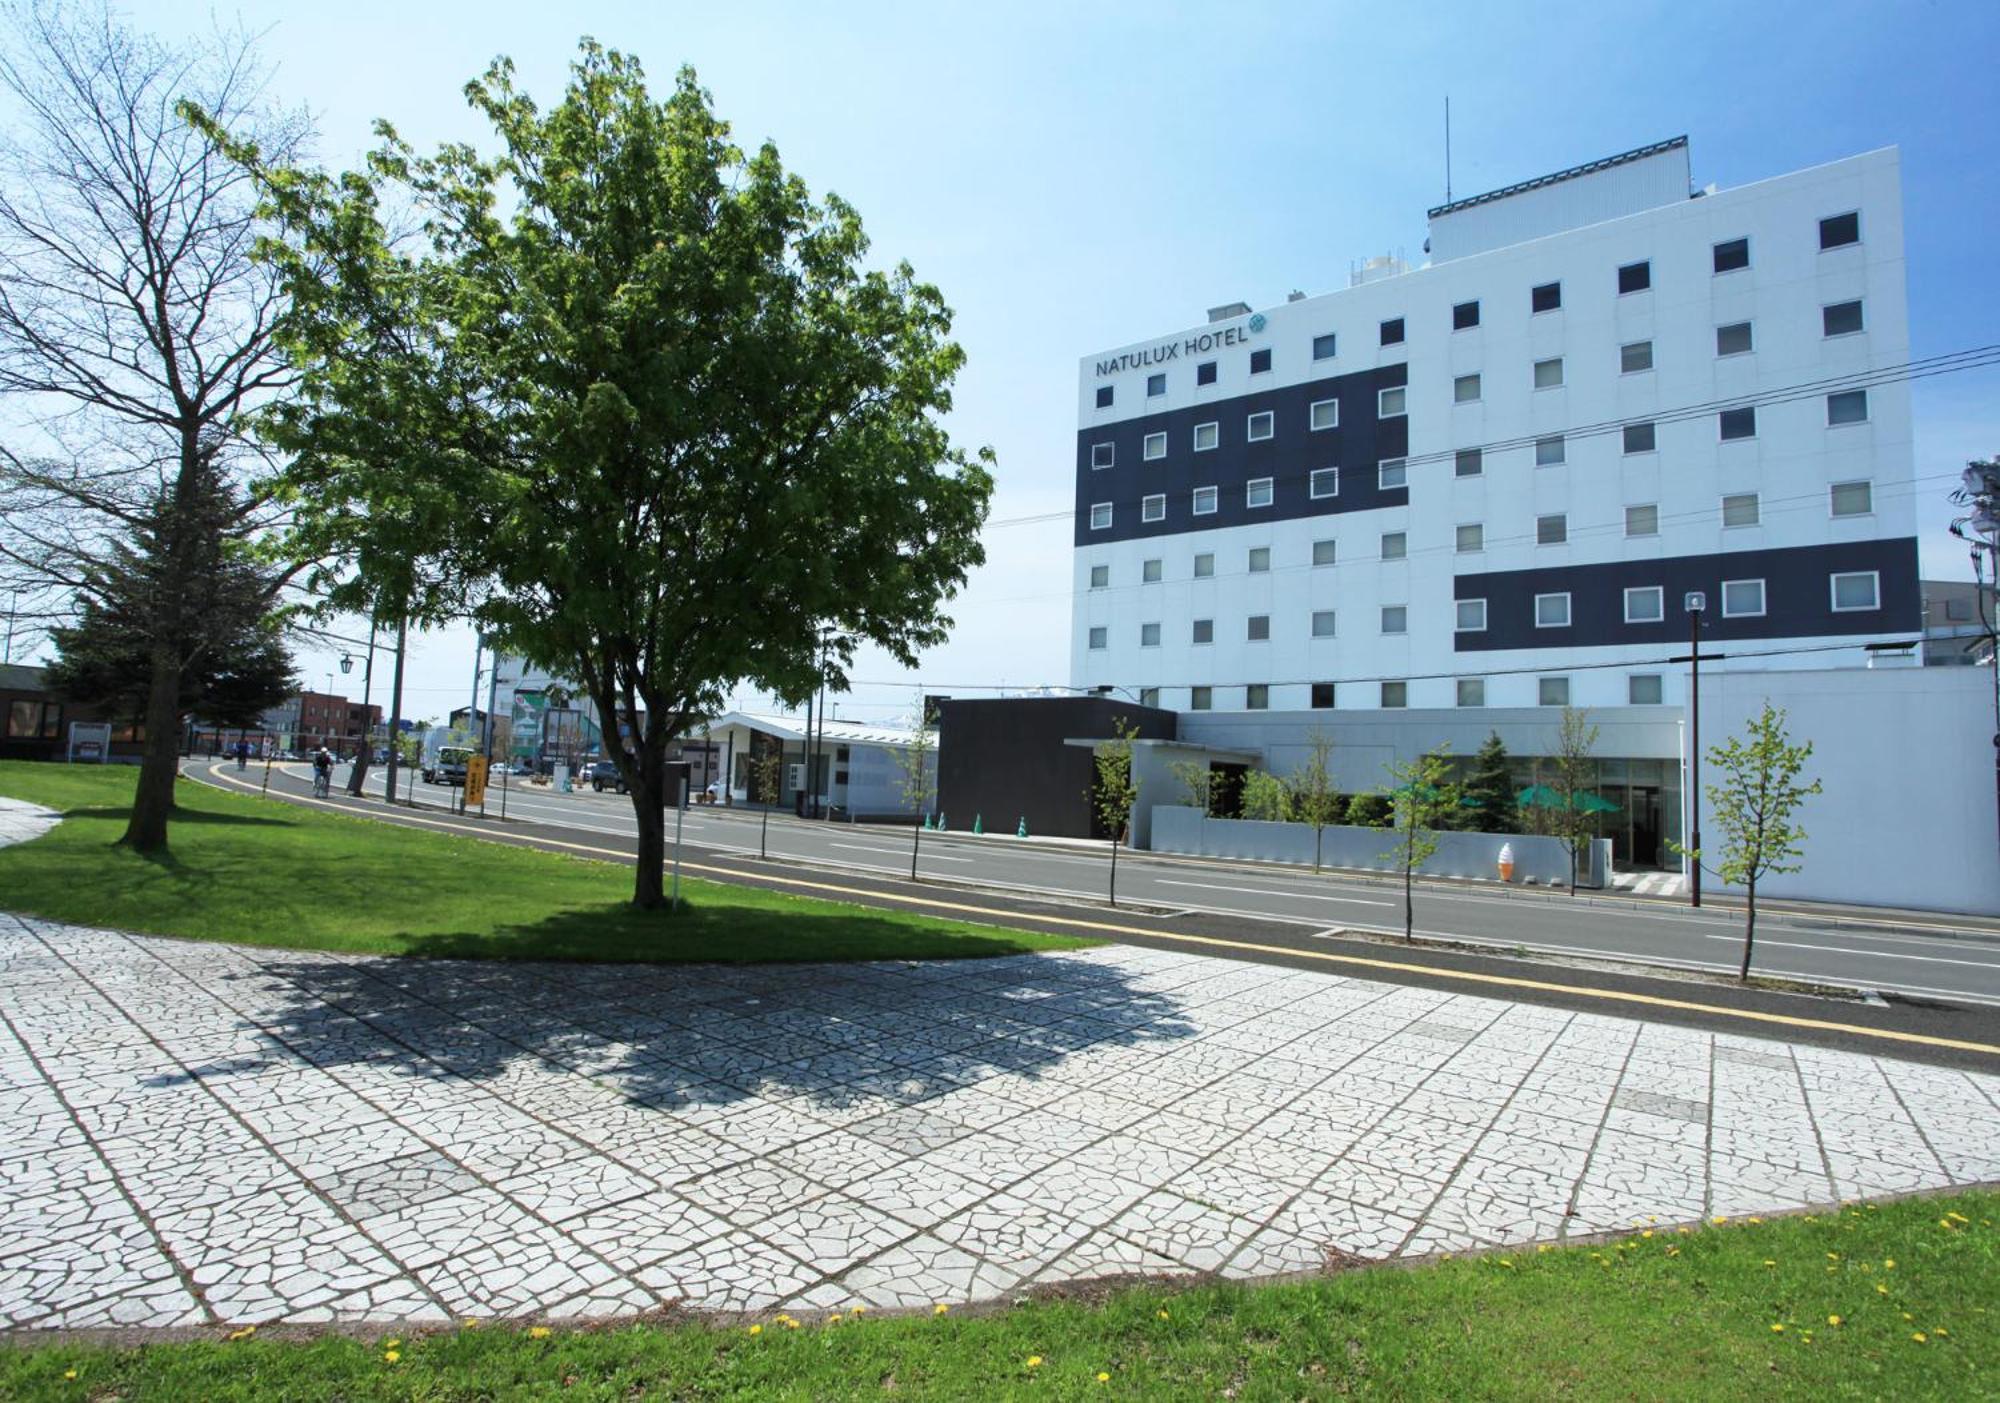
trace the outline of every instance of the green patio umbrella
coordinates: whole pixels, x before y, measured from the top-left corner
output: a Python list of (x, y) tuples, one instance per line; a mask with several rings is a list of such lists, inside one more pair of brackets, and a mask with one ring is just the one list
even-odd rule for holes
[[(1560, 793), (1546, 785), (1536, 784), (1523, 789), (1517, 796), (1517, 806), (1559, 809), (1571, 806)], [(1573, 805), (1577, 811), (1588, 814), (1617, 812), (1619, 806), (1594, 793), (1581, 792), (1574, 796)]]

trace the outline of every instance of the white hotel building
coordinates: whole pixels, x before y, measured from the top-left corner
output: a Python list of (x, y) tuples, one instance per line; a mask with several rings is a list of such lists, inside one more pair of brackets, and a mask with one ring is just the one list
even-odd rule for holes
[(1703, 643), (1756, 670), (1859, 667), (1866, 643), (1921, 637), (1909, 392), (1893, 371), (1909, 360), (1898, 153), (1890, 148), (1726, 191), (1693, 189), (1685, 137), (1430, 210), (1427, 266), (1376, 260), (1347, 289), (1255, 311), (1241, 304), (1214, 310), (1206, 324), (1085, 356), (1079, 367), (1071, 682), (1179, 712), (1181, 731), (1220, 744), (1278, 744), (1316, 723), (1385, 754), (1449, 740), (1461, 755), (1496, 728), (1518, 754), (1545, 753), (1552, 707), (1587, 707), (1606, 732), (1599, 754), (1632, 765), (1626, 844), (1645, 862), (1678, 830), (1680, 729), (1691, 591), (1704, 594)]

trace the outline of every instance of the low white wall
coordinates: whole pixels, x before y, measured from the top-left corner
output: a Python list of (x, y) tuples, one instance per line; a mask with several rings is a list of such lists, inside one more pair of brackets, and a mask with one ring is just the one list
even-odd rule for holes
[[(1810, 740), (1815, 748), (1802, 777), (1820, 779), (1824, 792), (1805, 801), (1796, 818), (1806, 832), (1801, 872), (1761, 880), (1759, 895), (1988, 914), (2000, 912), (2000, 818), (1996, 818), (1993, 674), (1989, 669), (1964, 667), (1897, 668), (1704, 674), (1701, 685), (1703, 750), (1745, 731), (1766, 700), (1787, 711), (1787, 729), (1794, 743)], [(1708, 819), (1706, 789), (1717, 777), (1704, 753), (1702, 830), (1712, 872), (1721, 834)]]
[[(1152, 850), (1202, 856), (1239, 858), (1310, 865), (1314, 862), (1315, 833), (1308, 824), (1210, 818), (1191, 806), (1157, 805), (1152, 816)], [(1515, 857), (1515, 883), (1567, 884), (1567, 854), (1560, 840), (1544, 836), (1446, 832), (1437, 834), (1438, 850), (1417, 869), (1423, 875), (1497, 880), (1499, 849), (1511, 843)], [(1393, 829), (1329, 825), (1321, 836), (1321, 861), (1327, 866), (1400, 872)]]

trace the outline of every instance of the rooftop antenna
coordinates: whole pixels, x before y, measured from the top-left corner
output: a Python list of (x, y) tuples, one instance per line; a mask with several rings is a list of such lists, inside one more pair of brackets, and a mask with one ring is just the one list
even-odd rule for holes
[(1451, 185), (1451, 151), (1450, 136), (1451, 132), (1449, 98), (1448, 93), (1444, 100), (1445, 130), (1446, 188), (1445, 204), (1450, 204), (1452, 200)]

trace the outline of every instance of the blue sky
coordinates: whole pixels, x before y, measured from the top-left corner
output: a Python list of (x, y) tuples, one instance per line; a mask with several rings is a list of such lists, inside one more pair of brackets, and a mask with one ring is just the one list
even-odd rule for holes
[[(946, 294), (968, 355), (952, 425), (961, 442), (993, 445), (1001, 463), (986, 565), (952, 609), (959, 628), (918, 674), (929, 691), (1067, 681), (1069, 527), (1066, 520), (1005, 524), (1068, 510), (1077, 356), (1197, 320), (1207, 306), (1240, 298), (1258, 306), (1345, 286), (1351, 261), (1389, 251), (1420, 257), (1426, 209), (1444, 197), (1443, 100), (1452, 97), (1454, 193), (1463, 196), (1686, 132), (1696, 181), (1728, 187), (1889, 144), (1902, 146), (1913, 354), (1921, 356), (2000, 341), (1991, 245), (2000, 221), (1999, 3), (1247, 4), (1184, 6), (781, 4), (379, 4), (334, 5), (246, 4), (233, 12), (264, 34), (281, 90), (319, 115), (323, 160), (351, 165), (380, 115), (417, 143), (484, 138), (460, 91), (497, 53), (513, 56), (523, 88), (552, 102), (580, 33), (641, 56), (659, 86), (691, 63), (742, 143), (774, 140), (790, 169), (860, 208), (882, 261), (905, 258)], [(1919, 475), (1954, 472), (1967, 457), (2000, 452), (2000, 379), (1991, 369), (1915, 384)], [(410, 712), (438, 716), (470, 692), (472, 642), (465, 630), (425, 637), (413, 655)], [(863, 656), (859, 685), (837, 714), (878, 719), (908, 709), (912, 678), (880, 657)], [(1939, 483), (1924, 542), (1927, 573), (1967, 575)], [(138, 24), (169, 34), (206, 20), (194, 6), (145, 2), (130, 9)], [(327, 661), (306, 657), (303, 670), (320, 685)]]

